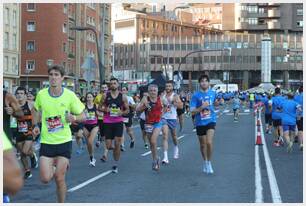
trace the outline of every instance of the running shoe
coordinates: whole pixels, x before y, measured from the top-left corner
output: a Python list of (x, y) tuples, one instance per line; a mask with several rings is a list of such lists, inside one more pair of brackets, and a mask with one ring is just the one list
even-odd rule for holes
[(33, 157), (30, 158), (31, 162), (31, 168), (38, 168), (38, 160), (37, 156), (35, 152), (33, 152)]
[(160, 167), (159, 158), (154, 162), (152, 164), (152, 170), (157, 171), (159, 171)]
[(281, 146), (284, 146), (285, 145), (283, 137), (280, 136), (279, 139), (279, 141), (278, 141)]
[(210, 161), (208, 162), (207, 163), (207, 174), (213, 174), (214, 172)]
[(103, 162), (106, 162), (107, 161), (107, 157), (104, 155), (99, 159)]
[(274, 141), (273, 144), (274, 147), (280, 147), (279, 141)]
[(196, 127), (194, 127), (193, 130), (193, 132), (196, 132)]
[(203, 166), (203, 172), (206, 173), (207, 173), (207, 163), (208, 162), (204, 161)]
[(146, 144), (144, 145), (145, 149), (149, 149), (149, 148), (148, 144)]
[(272, 131), (270, 130), (269, 129), (268, 134), (272, 134)]
[(300, 144), (299, 148), (301, 152), (302, 150), (303, 152), (303, 144)]
[(76, 150), (76, 155), (81, 155), (83, 151), (82, 148), (80, 148)]
[(130, 148), (134, 148), (135, 141), (133, 139), (130, 143)]
[(89, 162), (89, 166), (94, 167), (95, 167), (96, 159), (94, 158), (93, 157), (92, 161)]
[(294, 142), (290, 141), (287, 147), (287, 152), (290, 153), (292, 152), (292, 149), (293, 143)]
[(99, 140), (95, 142), (97, 143), (95, 144), (98, 149), (101, 143)]
[(30, 179), (32, 176), (32, 174), (30, 170), (26, 171), (24, 175), (24, 179)]
[(165, 165), (169, 164), (169, 160), (165, 158), (162, 160), (162, 164)]
[(113, 166), (112, 169), (112, 173), (117, 174), (118, 172), (118, 167), (117, 166)]
[(83, 146), (84, 145), (88, 144), (87, 143), (87, 141), (85, 137), (80, 138), (82, 139)]
[(179, 157), (179, 150), (177, 146), (175, 146), (174, 149), (174, 153), (173, 157), (174, 159), (178, 159)]
[(120, 149), (123, 153), (124, 152), (126, 151), (124, 145), (120, 145)]

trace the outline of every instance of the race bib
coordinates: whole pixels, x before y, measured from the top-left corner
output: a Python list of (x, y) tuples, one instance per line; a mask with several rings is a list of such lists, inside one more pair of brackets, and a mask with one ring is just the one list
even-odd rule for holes
[(167, 112), (171, 113), (171, 105), (167, 105), (166, 109), (166, 113)]
[(18, 132), (23, 133), (29, 132), (28, 131), (28, 126), (27, 122), (19, 122), (18, 125)]
[(129, 121), (129, 118), (123, 118), (123, 122), (126, 123), (130, 122)]
[(89, 112), (91, 113), (87, 113), (87, 120), (96, 120), (95, 112)]
[(153, 125), (149, 124), (145, 124), (144, 127), (145, 125), (145, 132), (150, 133), (152, 133), (154, 128)]
[(48, 132), (51, 133), (57, 132), (63, 129), (64, 127), (63, 123), (61, 119), (61, 115), (57, 116), (46, 118), (46, 121)]
[(119, 116), (120, 108), (110, 108), (110, 116), (113, 117), (118, 117)]
[(206, 120), (211, 118), (211, 114), (210, 110), (206, 109), (205, 109), (200, 112), (201, 120)]

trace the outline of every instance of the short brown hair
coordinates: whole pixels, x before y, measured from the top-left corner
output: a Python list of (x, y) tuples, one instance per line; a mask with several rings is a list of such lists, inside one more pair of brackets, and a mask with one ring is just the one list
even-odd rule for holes
[(63, 66), (61, 65), (52, 65), (52, 66), (48, 68), (48, 74), (53, 70), (60, 72), (61, 76), (64, 76), (65, 74), (65, 70)]

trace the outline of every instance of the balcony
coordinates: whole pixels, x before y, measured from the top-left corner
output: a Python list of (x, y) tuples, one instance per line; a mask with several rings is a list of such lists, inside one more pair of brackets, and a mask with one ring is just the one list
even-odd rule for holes
[(271, 9), (273, 10), (268, 10), (268, 17), (271, 18), (280, 18), (280, 10), (278, 9)]
[(269, 22), (268, 23), (268, 29), (280, 29), (281, 27), (281, 25), (279, 21), (271, 21)]
[(240, 17), (248, 17), (248, 11), (246, 10), (241, 10), (240, 13)]
[(248, 29), (249, 25), (248, 22), (239, 22), (237, 25), (236, 29), (241, 30), (243, 30)]

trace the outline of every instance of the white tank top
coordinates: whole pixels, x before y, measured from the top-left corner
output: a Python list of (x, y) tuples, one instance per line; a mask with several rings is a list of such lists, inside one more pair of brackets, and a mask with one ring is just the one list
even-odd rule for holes
[(173, 92), (170, 97), (167, 97), (165, 93), (162, 98), (162, 101), (164, 105), (168, 105), (166, 106), (167, 108), (167, 112), (164, 113), (162, 117), (165, 119), (177, 119), (177, 106), (176, 108), (173, 104), (173, 101), (175, 93)]

